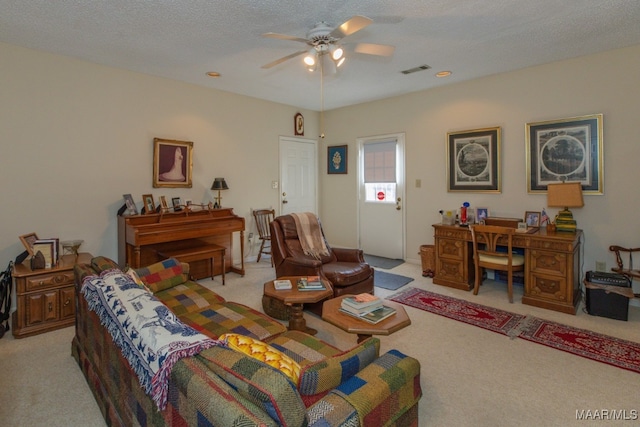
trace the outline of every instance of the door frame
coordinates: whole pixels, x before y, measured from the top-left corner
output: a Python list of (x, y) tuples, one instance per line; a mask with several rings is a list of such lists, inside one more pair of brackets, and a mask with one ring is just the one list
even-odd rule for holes
[(363, 148), (365, 143), (392, 139), (396, 139), (396, 143), (400, 148), (400, 154), (397, 158), (397, 163), (400, 164), (402, 184), (400, 187), (400, 191), (396, 193), (396, 197), (401, 197), (402, 208), (401, 219), (401, 238), (402, 240), (401, 245), (402, 259), (406, 260), (406, 191), (406, 184), (405, 133), (403, 132), (370, 136), (357, 138), (358, 156), (357, 167), (358, 165), (357, 176), (357, 236), (358, 248), (362, 250), (361, 239), (360, 224), (361, 216), (361, 182), (363, 171)]
[(281, 161), (282, 157), (282, 147), (284, 143), (312, 144), (314, 148), (315, 163), (314, 190), (315, 196), (314, 198), (315, 214), (318, 215), (319, 198), (319, 181), (318, 152), (318, 141), (315, 139), (287, 136), (279, 136), (279, 147), (278, 160), (279, 166), (278, 189), (278, 206), (277, 211), (278, 215), (282, 215), (283, 210), (282, 205), (283, 198), (282, 194), (283, 190), (282, 188), (283, 166)]

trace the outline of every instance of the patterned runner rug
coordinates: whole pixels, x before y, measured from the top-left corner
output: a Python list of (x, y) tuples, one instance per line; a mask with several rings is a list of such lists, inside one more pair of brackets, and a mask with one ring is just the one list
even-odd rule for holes
[(524, 316), (415, 288), (410, 288), (387, 298), (393, 301), (489, 330), (514, 338), (519, 338), (544, 345), (593, 360), (640, 373), (640, 344), (633, 342), (529, 316)]

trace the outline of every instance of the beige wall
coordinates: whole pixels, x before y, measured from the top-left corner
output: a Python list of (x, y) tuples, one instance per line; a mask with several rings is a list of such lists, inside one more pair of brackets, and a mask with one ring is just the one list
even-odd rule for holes
[[(5, 265), (24, 250), (17, 236), (35, 231), (41, 237), (58, 237), (62, 240), (84, 239), (81, 250), (113, 257), (117, 256), (116, 212), (123, 203), (122, 194), (131, 192), (141, 209), (141, 194), (152, 193), (158, 203), (160, 195), (208, 202), (214, 195), (209, 189), (215, 177), (225, 177), (231, 189), (223, 193), (223, 206), (231, 206), (238, 215), (246, 216), (247, 227), (255, 230), (250, 213), (251, 208), (278, 207), (278, 191), (271, 188), (271, 182), (278, 179), (278, 151), (279, 135), (293, 135), (293, 118), (298, 109), (292, 107), (141, 74), (115, 69), (0, 43), (0, 143), (2, 147), (0, 178), (5, 206), (0, 212), (0, 265)], [(193, 189), (152, 188), (153, 137), (194, 141)], [(317, 135), (318, 113), (303, 110), (306, 135)]]
[[(212, 200), (209, 188), (214, 177), (224, 176), (232, 189), (223, 194), (223, 205), (231, 206), (251, 224), (250, 208), (278, 205), (278, 191), (271, 189), (271, 181), (278, 179), (278, 136), (291, 134), (296, 108), (6, 45), (0, 43), (0, 142), (2, 148), (0, 176), (5, 204), (0, 214), (0, 262), (8, 262), (23, 250), (17, 236), (34, 231), (41, 236), (85, 240), (82, 250), (116, 257), (116, 211), (122, 205), (122, 193), (132, 193), (140, 205), (142, 194), (177, 196), (197, 202)], [(431, 224), (439, 221), (438, 209), (453, 208), (468, 200), (474, 206), (488, 206), (495, 215), (520, 216), (526, 211), (544, 208), (546, 196), (526, 194), (524, 125), (529, 122), (599, 113), (604, 113), (604, 196), (585, 196), (585, 208), (573, 210), (579, 226), (585, 230), (584, 271), (595, 268), (595, 260), (605, 260), (610, 267), (615, 261), (607, 249), (609, 245), (638, 246), (640, 234), (634, 214), (640, 211), (638, 196), (640, 147), (636, 127), (640, 103), (640, 85), (636, 84), (640, 66), (640, 45), (630, 48), (554, 63), (324, 113), (326, 139), (319, 143), (320, 213), (329, 241), (336, 246), (357, 246), (356, 205), (357, 188), (356, 137), (406, 132), (407, 222), (406, 258), (419, 263), (418, 246), (433, 242)], [(446, 191), (445, 139), (447, 131), (502, 126), (502, 194), (450, 193)], [(193, 189), (152, 189), (152, 141), (154, 137), (194, 141)], [(326, 145), (349, 144), (349, 175), (326, 175)], [(304, 110), (306, 136), (318, 135), (318, 113)], [(422, 188), (415, 188), (415, 179), (422, 179)]]
[[(640, 145), (637, 126), (640, 109), (640, 46), (627, 48), (545, 65), (332, 111), (326, 114), (326, 145), (349, 144), (349, 175), (322, 175), (321, 198), (323, 202), (322, 219), (328, 238), (334, 245), (351, 246), (356, 243), (357, 169), (357, 137), (398, 132), (406, 132), (406, 176), (407, 186), (406, 209), (407, 224), (406, 257), (418, 261), (419, 245), (433, 243), (432, 224), (440, 221), (437, 210), (458, 208), (465, 200), (473, 206), (489, 207), (494, 215), (523, 217), (525, 210), (540, 211), (546, 204), (546, 195), (527, 194), (525, 155), (525, 123), (599, 113), (604, 114), (604, 195), (585, 195), (585, 207), (573, 211), (579, 227), (585, 230), (583, 271), (595, 269), (595, 260), (605, 260), (610, 267), (614, 264), (614, 258), (607, 248), (612, 244), (636, 247), (640, 245), (640, 226), (635, 218), (640, 208), (640, 167)], [(446, 132), (491, 127), (502, 127), (502, 194), (448, 193), (446, 187)], [(415, 179), (423, 180), (421, 188), (415, 188)], [(552, 217), (559, 210), (551, 208), (546, 211)]]

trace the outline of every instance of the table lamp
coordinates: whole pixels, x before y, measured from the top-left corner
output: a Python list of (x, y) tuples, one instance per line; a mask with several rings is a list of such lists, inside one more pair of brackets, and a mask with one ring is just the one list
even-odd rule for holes
[(547, 187), (547, 205), (550, 207), (562, 207), (563, 209), (558, 214), (555, 221), (556, 225), (556, 231), (565, 232), (575, 232), (577, 228), (576, 222), (573, 218), (572, 212), (568, 209), (571, 207), (580, 207), (584, 206), (582, 191), (582, 187), (580, 182), (565, 182), (561, 183), (549, 184)]
[(221, 208), (221, 196), (220, 194), (221, 190), (225, 190), (229, 189), (229, 188), (224, 178), (215, 178), (211, 188), (212, 190), (216, 190), (218, 191), (218, 195), (216, 198), (216, 203), (214, 207), (215, 208)]

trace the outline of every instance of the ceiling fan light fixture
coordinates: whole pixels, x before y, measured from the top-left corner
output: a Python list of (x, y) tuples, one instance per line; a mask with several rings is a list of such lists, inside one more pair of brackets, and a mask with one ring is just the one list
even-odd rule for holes
[(339, 67), (345, 62), (346, 58), (347, 57), (342, 56), (339, 60), (335, 61), (336, 63), (336, 67)]
[(311, 50), (310, 50), (309, 54), (305, 56), (303, 60), (306, 65), (310, 67), (312, 67), (316, 65), (316, 53), (314, 49), (313, 49)]
[(337, 45), (331, 45), (330, 50), (332, 59), (335, 61), (339, 61), (343, 57), (344, 53), (344, 49), (341, 46)]

